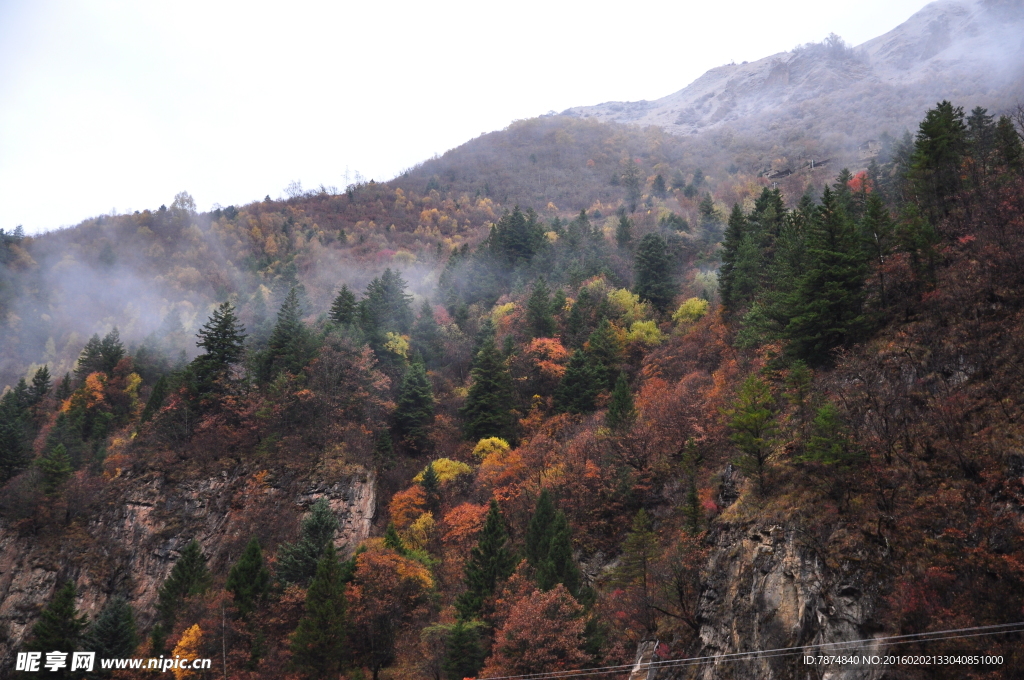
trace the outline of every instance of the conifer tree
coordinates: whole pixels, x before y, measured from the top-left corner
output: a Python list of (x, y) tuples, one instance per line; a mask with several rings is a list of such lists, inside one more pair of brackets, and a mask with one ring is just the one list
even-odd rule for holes
[(664, 198), (667, 192), (666, 182), (663, 176), (659, 172), (656, 176), (652, 184), (652, 193), (659, 198)]
[(722, 306), (728, 310), (734, 310), (737, 304), (737, 274), (736, 270), (740, 247), (745, 235), (746, 220), (738, 203), (734, 205), (727, 224), (722, 244), (722, 264), (719, 270), (719, 290)]
[(460, 412), (464, 420), (463, 433), (467, 439), (474, 441), (490, 437), (498, 437), (510, 442), (513, 438), (513, 421), (511, 409), (513, 393), (511, 376), (505, 359), (498, 350), (493, 339), (487, 339), (477, 354), (472, 371), (472, 383), (465, 403)]
[(102, 340), (100, 344), (101, 370), (109, 375), (121, 360), (125, 357), (126, 353), (125, 347), (121, 341), (116, 325)]
[(358, 309), (359, 324), (372, 346), (377, 349), (383, 345), (385, 334), (390, 331), (404, 334), (409, 332), (413, 321), (411, 303), (412, 297), (405, 292), (407, 285), (398, 272), (388, 268), (380, 277), (373, 279), (367, 288), (364, 298), (360, 301)]
[(657, 534), (653, 531), (653, 523), (647, 512), (641, 508), (634, 517), (630, 530), (623, 544), (620, 565), (612, 572), (612, 584), (618, 587), (635, 588), (639, 591), (639, 600), (644, 609), (644, 624), (648, 632), (654, 632), (657, 626), (651, 602), (651, 566), (657, 556), (658, 548)]
[(34, 374), (31, 385), (29, 388), (29, 403), (33, 405), (39, 403), (49, 391), (51, 386), (51, 377), (47, 365), (42, 365)]
[(638, 414), (634, 404), (633, 397), (625, 373), (620, 372), (612, 393), (605, 420), (607, 426), (613, 431), (618, 432), (629, 428), (635, 421)]
[(586, 356), (590, 363), (591, 368), (600, 390), (613, 388), (624, 349), (622, 341), (614, 326), (608, 319), (604, 319), (590, 336), (586, 345)]
[(735, 464), (746, 474), (756, 479), (759, 492), (763, 494), (767, 487), (767, 471), (768, 461), (776, 444), (775, 437), (778, 431), (774, 401), (767, 383), (755, 376), (751, 376), (744, 383), (732, 408), (726, 412), (731, 439), (741, 454)]
[(555, 506), (547, 489), (542, 489), (537, 501), (534, 512), (527, 527), (525, 535), (525, 556), (530, 565), (536, 569), (548, 555), (552, 535), (551, 531), (555, 516)]
[(161, 408), (170, 390), (170, 381), (166, 375), (161, 375), (154, 385), (149, 398), (143, 411), (140, 418), (140, 423), (148, 422)]
[(961, 188), (960, 167), (966, 144), (966, 129), (962, 107), (954, 107), (949, 101), (943, 101), (928, 112), (920, 124), (914, 145), (910, 174), (917, 196), (927, 214), (934, 220), (947, 214), (952, 196)]
[(30, 444), (32, 432), (31, 415), (27, 406), (14, 389), (0, 396), (0, 483), (5, 482), (29, 464), (30, 458)]
[(459, 620), (450, 626), (445, 641), (445, 652), (442, 662), (442, 670), (448, 680), (460, 680), (477, 677), (487, 655), (481, 640), (480, 628), (484, 625), (480, 622)]
[(885, 285), (885, 272), (882, 266), (893, 248), (895, 235), (895, 225), (882, 199), (875, 191), (868, 195), (864, 215), (860, 224), (861, 241), (868, 258), (874, 261), (877, 266), (877, 273), (879, 281), (881, 303), (883, 307), (887, 306), (887, 299)]
[(224, 302), (216, 308), (207, 322), (197, 333), (198, 341), (196, 345), (204, 350), (204, 354), (196, 359), (197, 365), (203, 375), (209, 376), (209, 380), (225, 375), (231, 366), (239, 362), (244, 351), (245, 328), (239, 323), (233, 307), (229, 302)]
[(395, 438), (412, 452), (423, 453), (430, 447), (429, 428), (434, 420), (434, 399), (431, 385), (422, 362), (414, 361), (410, 366), (403, 380), (393, 419)]
[(66, 372), (59, 385), (56, 392), (56, 397), (58, 402), (62, 402), (70, 396), (72, 392), (71, 381), (71, 374)]
[(42, 475), (42, 484), (44, 492), (49, 495), (55, 494), (70, 477), (73, 471), (72, 462), (66, 448), (63, 444), (59, 444), (38, 460), (37, 465)]
[(632, 224), (626, 212), (622, 211), (619, 216), (619, 221), (616, 230), (615, 236), (617, 244), (621, 248), (627, 248), (632, 240)]
[(317, 564), (315, 575), (307, 592), (304, 615), (290, 641), (294, 666), (307, 678), (336, 677), (340, 671), (345, 657), (347, 628), (345, 592), (341, 566), (337, 558), (333, 544), (329, 544)]
[(588, 315), (590, 307), (590, 291), (584, 287), (579, 293), (576, 300), (572, 306), (565, 324), (565, 332), (563, 336), (564, 346), (575, 349), (581, 347), (586, 339)]
[(139, 642), (134, 613), (126, 598), (119, 595), (110, 598), (89, 628), (85, 636), (85, 648), (96, 653), (96, 658), (124, 658), (132, 656)]
[(601, 381), (587, 357), (581, 350), (576, 350), (572, 356), (554, 395), (554, 406), (556, 411), (581, 414), (589, 413), (596, 409), (595, 401), (602, 388)]
[(299, 540), (294, 543), (282, 545), (279, 550), (276, 569), (278, 578), (283, 582), (304, 585), (315, 575), (318, 563), (328, 546), (333, 546), (334, 535), (339, 523), (325, 498), (321, 499), (312, 505), (310, 513), (302, 522)]
[(376, 437), (374, 447), (374, 460), (376, 465), (382, 468), (386, 467), (391, 463), (394, 454), (393, 445), (393, 441), (389, 430), (385, 429), (379, 432)]
[(526, 306), (527, 322), (531, 335), (536, 338), (549, 338), (555, 336), (556, 324), (553, 316), (549, 289), (543, 276), (536, 280)]
[(86, 344), (78, 358), (74, 372), (76, 378), (80, 381), (84, 380), (89, 374), (102, 370), (103, 362), (101, 351), (101, 341), (98, 334), (94, 334)]
[(1000, 117), (996, 125), (994, 135), (994, 143), (998, 151), (1001, 161), (1008, 169), (1018, 172), (1024, 171), (1024, 147), (1010, 117), (1004, 115)]
[(384, 547), (390, 549), (403, 556), (407, 554), (407, 549), (396, 528), (393, 522), (389, 522), (387, 526), (383, 539)]
[(672, 280), (671, 261), (666, 243), (660, 235), (652, 233), (644, 236), (637, 247), (634, 266), (635, 277), (634, 290), (642, 299), (648, 301), (660, 312), (666, 311), (672, 302), (676, 292), (676, 288)]
[(297, 373), (305, 366), (310, 354), (310, 340), (309, 333), (302, 321), (302, 310), (297, 287), (293, 286), (283, 302), (278, 314), (276, 323), (268, 341), (268, 346), (262, 358), (260, 374), (261, 381), (268, 382), (283, 372)]
[(354, 322), (357, 309), (357, 305), (355, 296), (347, 285), (343, 285), (333, 302), (329, 314), (331, 320), (335, 323), (341, 325), (348, 325)]
[(436, 512), (440, 504), (440, 481), (432, 461), (425, 468), (421, 482), (426, 499), (426, 506), (431, 511)]
[[(53, 597), (33, 627), (25, 647), (27, 651), (49, 652), (60, 651), (68, 653), (79, 650), (88, 621), (87, 616), (78, 612), (75, 602), (76, 598), (76, 589), (74, 583), (68, 579), (60, 588), (55, 590)], [(50, 677), (72, 677), (68, 667), (59, 671), (61, 675), (53, 675)]]
[(185, 547), (167, 578), (158, 590), (158, 610), (167, 629), (171, 629), (184, 602), (188, 597), (203, 593), (210, 587), (212, 579), (199, 543), (194, 538)]
[(573, 557), (571, 538), (571, 533), (566, 515), (563, 511), (558, 510), (555, 515), (550, 528), (550, 537), (547, 554), (541, 563), (537, 573), (537, 584), (543, 590), (549, 590), (559, 584), (563, 584), (574, 597), (579, 598), (582, 582), (581, 573)]
[(498, 584), (508, 578), (515, 569), (516, 560), (508, 545), (508, 537), (503, 517), (496, 501), (492, 499), (477, 546), (473, 548), (465, 565), (465, 582), (466, 590), (456, 599), (456, 607), (463, 619), (472, 619), (482, 612), (485, 600), (492, 596)]
[(225, 589), (233, 594), (234, 603), (240, 617), (247, 618), (260, 602), (269, 594), (271, 585), (271, 575), (264, 562), (261, 548), (258, 540), (254, 535), (250, 540), (239, 559), (230, 570), (225, 585)]
[(433, 309), (427, 300), (424, 300), (421, 307), (420, 315), (412, 327), (411, 338), (411, 344), (414, 351), (418, 352), (427, 366), (436, 367), (440, 365), (444, 355), (444, 341), (440, 327), (435, 318)]

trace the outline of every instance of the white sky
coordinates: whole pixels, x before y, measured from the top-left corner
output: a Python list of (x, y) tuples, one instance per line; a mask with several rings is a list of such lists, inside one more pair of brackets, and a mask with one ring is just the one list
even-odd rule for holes
[(708, 69), (729, 62), (752, 61), (835, 32), (854, 45), (892, 29), (926, 4), (925, 0), (663, 2), (603, 3), (556, 0), (493, 3), (456, 0), (369, 2), (253, 2), (0, 0), (0, 227), (9, 230), (21, 223), (30, 234), (101, 214), (155, 208), (185, 189), (201, 209), (279, 196), (290, 182), (345, 187), (345, 167), (381, 181), (484, 132), (504, 128), (514, 120), (610, 100), (656, 99), (682, 88)]

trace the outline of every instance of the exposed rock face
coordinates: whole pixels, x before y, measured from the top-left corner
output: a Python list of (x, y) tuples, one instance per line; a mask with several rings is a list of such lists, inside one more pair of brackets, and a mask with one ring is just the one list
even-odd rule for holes
[(57, 583), (74, 579), (79, 594), (78, 609), (94, 617), (114, 592), (127, 594), (141, 624), (152, 622), (157, 592), (186, 543), (194, 538), (202, 545), (212, 572), (226, 573), (252, 534), (294, 541), (300, 516), (318, 499), (326, 498), (341, 524), (334, 543), (345, 559), (368, 536), (376, 508), (374, 473), (361, 471), (332, 483), (277, 485), (270, 477), (254, 485), (253, 476), (242, 472), (178, 484), (169, 483), (163, 475), (145, 479), (115, 480), (106, 498), (120, 500), (97, 513), (86, 529), (75, 536), (66, 531), (61, 543), (42, 538), (19, 536), (8, 527), (0, 526), (0, 679), (13, 669), (13, 655), (52, 596)]
[(878, 628), (872, 618), (875, 602), (871, 586), (857, 581), (856, 575), (845, 577), (832, 573), (793, 527), (748, 525), (718, 527), (712, 538), (715, 545), (710, 556), (698, 614), (701, 624), (699, 658), (749, 651), (804, 647), (805, 653), (737, 661), (722, 660), (703, 665), (658, 672), (659, 679), (678, 678), (761, 680), (810, 677), (834, 680), (872, 680), (883, 677), (884, 666), (826, 667), (804, 665), (803, 654), (842, 654), (846, 655), (885, 654), (873, 643), (856, 643), (839, 651), (809, 646), (869, 639)]

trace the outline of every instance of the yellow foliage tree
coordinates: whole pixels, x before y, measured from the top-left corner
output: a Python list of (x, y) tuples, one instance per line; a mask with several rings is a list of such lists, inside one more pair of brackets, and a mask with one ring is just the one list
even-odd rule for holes
[(665, 336), (660, 330), (654, 321), (638, 321), (633, 323), (626, 337), (627, 342), (632, 343), (640, 343), (652, 347), (660, 345), (664, 341)]
[[(173, 655), (182, 659), (190, 662), (200, 657), (201, 653), (202, 637), (202, 630), (198, 624), (195, 624), (184, 631), (178, 643), (173, 650)], [(190, 668), (186, 669), (180, 668), (173, 668), (172, 671), (176, 680), (183, 680), (198, 677), (198, 674)]]
[(672, 318), (676, 323), (681, 325), (694, 323), (706, 315), (709, 307), (708, 301), (693, 297), (683, 302), (677, 310), (673, 313)]
[(479, 440), (479, 441), (472, 451), (472, 455), (479, 460), (485, 459), (489, 454), (497, 452), (508, 452), (511, 448), (508, 442), (503, 439), (496, 437), (490, 437)]

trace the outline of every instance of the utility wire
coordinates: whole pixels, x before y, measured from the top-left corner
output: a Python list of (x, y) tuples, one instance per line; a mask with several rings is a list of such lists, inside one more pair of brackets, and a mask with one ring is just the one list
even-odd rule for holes
[[(863, 643), (870, 643), (881, 646), (978, 637), (1019, 632), (1024, 632), (1024, 621), (1011, 623), (951, 629), (893, 636), (879, 637), (848, 641), (830, 642), (764, 650), (759, 650), (700, 657), (693, 657), (649, 662), (639, 667), (648, 669), (692, 665), (711, 661), (715, 662), (748, 660), (748, 657), (767, 658), (805, 654), (807, 649), (824, 648), (839, 651)], [(544, 680), (548, 678), (574, 677), (582, 677), (630, 671), (637, 667), (637, 663), (557, 672), (501, 676), (490, 676), (478, 680)]]

